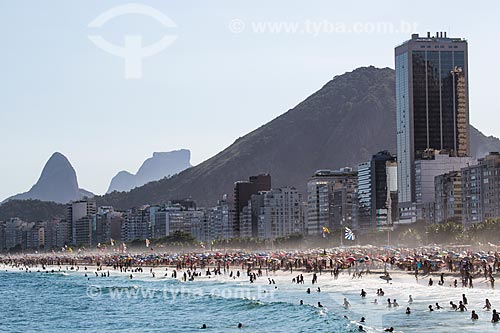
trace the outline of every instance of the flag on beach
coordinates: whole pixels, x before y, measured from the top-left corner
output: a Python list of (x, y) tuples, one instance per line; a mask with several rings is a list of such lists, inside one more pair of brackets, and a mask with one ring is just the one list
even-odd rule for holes
[(350, 240), (355, 240), (355, 235), (351, 229), (347, 227), (345, 227), (345, 239)]

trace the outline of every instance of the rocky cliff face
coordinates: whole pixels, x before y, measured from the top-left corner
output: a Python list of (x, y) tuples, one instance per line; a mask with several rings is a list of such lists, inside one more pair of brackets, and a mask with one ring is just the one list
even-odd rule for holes
[(52, 155), (43, 168), (41, 175), (36, 184), (27, 192), (10, 197), (5, 201), (14, 200), (23, 200), (32, 199), (44, 201), (49, 201), (59, 203), (66, 203), (70, 201), (81, 199), (84, 196), (92, 196), (92, 193), (79, 188), (76, 173), (74, 169), (68, 160), (63, 154), (57, 152)]
[(128, 191), (152, 181), (156, 181), (164, 178), (172, 176), (190, 167), (190, 151), (186, 149), (179, 150), (168, 152), (154, 152), (152, 157), (146, 160), (135, 175), (127, 171), (120, 171), (112, 180), (108, 189), (107, 193), (110, 193), (114, 191)]

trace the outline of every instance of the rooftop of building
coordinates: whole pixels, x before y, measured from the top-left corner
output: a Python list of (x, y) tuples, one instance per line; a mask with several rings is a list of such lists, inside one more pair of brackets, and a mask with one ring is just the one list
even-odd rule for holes
[(345, 167), (343, 168), (338, 169), (340, 170), (321, 169), (316, 171), (313, 176), (313, 178), (322, 177), (334, 177), (343, 176), (356, 175), (357, 171), (350, 167)]
[(431, 35), (431, 32), (427, 32), (427, 36), (421, 36), (417, 33), (412, 34), (410, 39), (396, 46), (398, 47), (406, 44), (410, 42), (428, 42), (445, 43), (464, 42), (468, 41), (464, 38), (452, 37), (448, 37), (446, 32), (436, 32), (435, 35)]

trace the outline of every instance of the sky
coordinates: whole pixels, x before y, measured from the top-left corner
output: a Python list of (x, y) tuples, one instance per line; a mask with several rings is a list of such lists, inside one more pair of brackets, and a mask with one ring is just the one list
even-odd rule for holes
[[(378, 1), (295, 1), (289, 0), (255, 1), (168, 1), (36, 0), (0, 0), (0, 153), (0, 200), (17, 193), (27, 191), (37, 180), (46, 161), (56, 150), (67, 156), (77, 173), (80, 186), (97, 194), (105, 193), (112, 177), (121, 169), (136, 173), (142, 162), (154, 152), (186, 148), (191, 150), (194, 165), (206, 160), (244, 135), (292, 108), (335, 76), (363, 66), (394, 67), (394, 47), (411, 37), (411, 33), (447, 31), (449, 37), (463, 37), (469, 41), (470, 121), (484, 133), (500, 137), (496, 75), (491, 63), (500, 53), (498, 41), (500, 2), (478, 3), (467, 1), (425, 1), (414, 2)], [(88, 37), (99, 36), (108, 43), (122, 48), (120, 57)], [(144, 56), (140, 51), (165, 39), (170, 42)], [(109, 10), (110, 16), (94, 21)], [(133, 40), (139, 50), (134, 53)]]

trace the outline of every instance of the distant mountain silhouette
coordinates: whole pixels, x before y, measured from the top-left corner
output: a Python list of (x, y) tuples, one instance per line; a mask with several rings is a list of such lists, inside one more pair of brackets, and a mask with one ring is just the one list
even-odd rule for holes
[[(334, 169), (346, 166), (355, 166), (359, 163), (368, 160), (372, 155), (381, 150), (396, 151), (395, 70), (388, 68), (362, 67), (334, 78), (319, 90), (292, 109), (263, 126), (238, 139), (226, 149), (201, 164), (186, 170), (171, 178), (149, 183), (126, 193), (113, 193), (97, 198), (99, 204), (112, 205), (121, 209), (149, 203), (153, 204), (180, 198), (191, 197), (201, 206), (215, 205), (217, 199), (226, 193), (232, 194), (234, 182), (262, 172), (271, 173), (274, 187), (287, 185), (296, 187), (305, 192), (307, 179), (318, 169), (330, 168)], [(497, 138), (487, 137), (472, 127), (471, 132), (472, 156), (481, 156), (492, 150), (500, 151), (500, 142)]]
[(168, 176), (172, 176), (186, 169), (191, 167), (190, 160), (190, 151), (186, 149), (179, 150), (168, 152), (154, 152), (152, 157), (144, 161), (144, 162), (135, 175), (130, 173), (127, 171), (121, 171), (112, 179), (107, 192), (108, 193), (115, 191), (130, 191), (130, 190), (143, 185), (149, 182), (159, 180)]
[(60, 203), (67, 203), (74, 200), (79, 200), (85, 196), (90, 197), (94, 195), (90, 192), (79, 188), (76, 173), (74, 169), (68, 160), (63, 154), (56, 152), (50, 158), (45, 165), (40, 177), (35, 185), (27, 192), (15, 195), (4, 201), (15, 200), (26, 200), (30, 199)]

